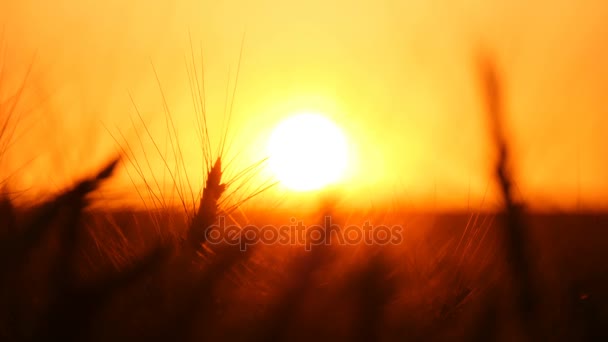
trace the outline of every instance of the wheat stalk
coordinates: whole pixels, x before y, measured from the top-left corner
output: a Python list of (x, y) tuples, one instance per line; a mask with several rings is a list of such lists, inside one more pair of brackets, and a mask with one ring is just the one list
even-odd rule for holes
[[(242, 45), (233, 88), (227, 87), (224, 117), (225, 121), (221, 133), (221, 137), (216, 151), (212, 148), (208, 125), (205, 92), (204, 71), (201, 50), (200, 63), (195, 55), (195, 49), (190, 36), (190, 56), (185, 57), (198, 136), (200, 140), (205, 178), (203, 189), (196, 194), (186, 171), (186, 163), (180, 143), (178, 132), (173, 120), (169, 104), (165, 95), (159, 75), (152, 64), (153, 70), (162, 99), (166, 119), (170, 156), (162, 152), (147, 126), (132, 96), (130, 99), (144, 131), (143, 136), (136, 132), (140, 147), (143, 147), (143, 138), (150, 139), (156, 152), (163, 162), (163, 171), (167, 173), (179, 198), (182, 209), (188, 220), (187, 230), (182, 242), (198, 251), (208, 239), (208, 235), (212, 226), (218, 219), (219, 214), (229, 215), (242, 204), (275, 185), (276, 183), (265, 182), (252, 188), (246, 188), (245, 184), (252, 182), (254, 175), (265, 165), (266, 159), (250, 165), (234, 173), (230, 172), (228, 178), (226, 172), (233, 160), (225, 157), (229, 154), (232, 140), (228, 138), (238, 80), (243, 47)], [(145, 163), (141, 164), (134, 158), (134, 151), (125, 137), (121, 134), (123, 141), (121, 149), (133, 166), (138, 176), (142, 179), (156, 206), (160, 205), (169, 210), (163, 191), (145, 152), (144, 155)], [(144, 175), (145, 170), (150, 172), (152, 180), (147, 182)]]
[(485, 103), (486, 111), (489, 118), (491, 131), (497, 151), (497, 158), (495, 166), (495, 177), (503, 202), (502, 216), (503, 220), (504, 243), (508, 266), (512, 277), (515, 289), (515, 304), (527, 338), (532, 339), (536, 333), (535, 328), (537, 299), (535, 295), (535, 282), (532, 265), (530, 263), (531, 257), (528, 229), (523, 216), (523, 205), (513, 196), (513, 177), (510, 169), (509, 149), (503, 121), (505, 116), (501, 79), (496, 66), (488, 55), (480, 55), (478, 61), (478, 67)]
[(210, 228), (217, 220), (218, 210), (218, 201), (226, 189), (226, 185), (221, 182), (222, 173), (221, 162), (221, 157), (218, 157), (215, 163), (208, 173), (207, 178), (198, 209), (189, 226), (187, 239), (189, 244), (197, 250), (207, 240)]

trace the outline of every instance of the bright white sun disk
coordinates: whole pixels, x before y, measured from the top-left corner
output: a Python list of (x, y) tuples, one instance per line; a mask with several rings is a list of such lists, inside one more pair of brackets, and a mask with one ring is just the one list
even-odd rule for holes
[(341, 178), (346, 168), (348, 160), (348, 148), (346, 138), (340, 129), (331, 121), (322, 115), (314, 113), (304, 113), (292, 116), (286, 119), (275, 128), (268, 141), (269, 166), (281, 183), (292, 190), (303, 191), (315, 190), (336, 182)]

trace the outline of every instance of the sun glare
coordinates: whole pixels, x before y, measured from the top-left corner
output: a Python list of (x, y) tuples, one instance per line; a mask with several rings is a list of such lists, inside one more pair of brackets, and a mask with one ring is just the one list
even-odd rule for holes
[(270, 136), (268, 144), (269, 166), (280, 182), (289, 189), (300, 191), (317, 190), (340, 180), (344, 173), (348, 160), (348, 148), (346, 139), (340, 128), (327, 118), (317, 113), (301, 113), (289, 117), (277, 125)]

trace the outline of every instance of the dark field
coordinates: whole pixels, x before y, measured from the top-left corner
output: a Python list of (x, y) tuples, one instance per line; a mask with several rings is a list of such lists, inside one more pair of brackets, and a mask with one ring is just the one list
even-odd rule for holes
[[(417, 213), (374, 213), (342, 214), (338, 208), (309, 218), (295, 217), (307, 224), (322, 223), (324, 215), (330, 215), (337, 226), (361, 225), (365, 221), (402, 226), (400, 243), (393, 245), (340, 244), (337, 240), (310, 246), (252, 243), (242, 252), (238, 245), (210, 244), (197, 253), (183, 239), (187, 226), (185, 217), (165, 212), (98, 211), (81, 212), (82, 199), (58, 203), (52, 209), (48, 203), (32, 210), (17, 210), (5, 202), (3, 210), (3, 272), (2, 340), (37, 340), (51, 338), (65, 340), (122, 340), (133, 338), (176, 340), (371, 340), (523, 340), (595, 340), (605, 336), (608, 319), (608, 229), (608, 215), (601, 213), (578, 214), (572, 213), (524, 215), (527, 263), (530, 271), (526, 283), (531, 296), (526, 311), (517, 305), (519, 279), (506, 263), (504, 214), (486, 213), (421, 214)], [(250, 226), (289, 225), (293, 213), (259, 212), (249, 214)]]

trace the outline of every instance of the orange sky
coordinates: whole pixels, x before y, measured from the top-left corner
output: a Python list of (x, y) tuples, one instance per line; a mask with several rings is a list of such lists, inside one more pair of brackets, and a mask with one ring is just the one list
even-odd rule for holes
[[(473, 62), (478, 46), (493, 50), (503, 71), (518, 188), (523, 198), (538, 208), (608, 207), (608, 156), (605, 136), (608, 131), (608, 107), (605, 103), (608, 75), (608, 5), (603, 1), (508, 1), (460, 1), (459, 5), (446, 1), (327, 1), (313, 0), (296, 2), (273, 0), (239, 1), (86, 1), (72, 0), (44, 1), (24, 0), (0, 4), (0, 23), (4, 24), (8, 71), (2, 83), (14, 86), (36, 50), (36, 64), (28, 104), (49, 93), (51, 97), (23, 119), (20, 127), (27, 132), (5, 160), (5, 174), (20, 168), (23, 172), (14, 182), (19, 187), (56, 188), (110, 156), (115, 144), (105, 126), (115, 135), (120, 131), (137, 147), (137, 139), (129, 118), (137, 119), (128, 95), (130, 91), (158, 142), (165, 141), (163, 106), (150, 61), (157, 70), (174, 116), (191, 174), (198, 174), (200, 160), (184, 55), (189, 54), (188, 29), (204, 49), (208, 107), (213, 138), (219, 138), (227, 82), (234, 79), (243, 33), (245, 41), (231, 130), (239, 135), (233, 140), (240, 167), (263, 156), (265, 139), (274, 124), (292, 112), (309, 109), (324, 112), (342, 126), (352, 141), (357, 157), (340, 192), (348, 202), (363, 204), (399, 201), (402, 205), (452, 207), (478, 206), (491, 176), (492, 147), (489, 140)], [(129, 179), (123, 174), (114, 186), (125, 188)], [(162, 169), (160, 162), (149, 156), (156, 169)], [(270, 193), (261, 199), (273, 201)], [(153, 151), (149, 142), (143, 148)], [(6, 96), (7, 85), (0, 94)]]

